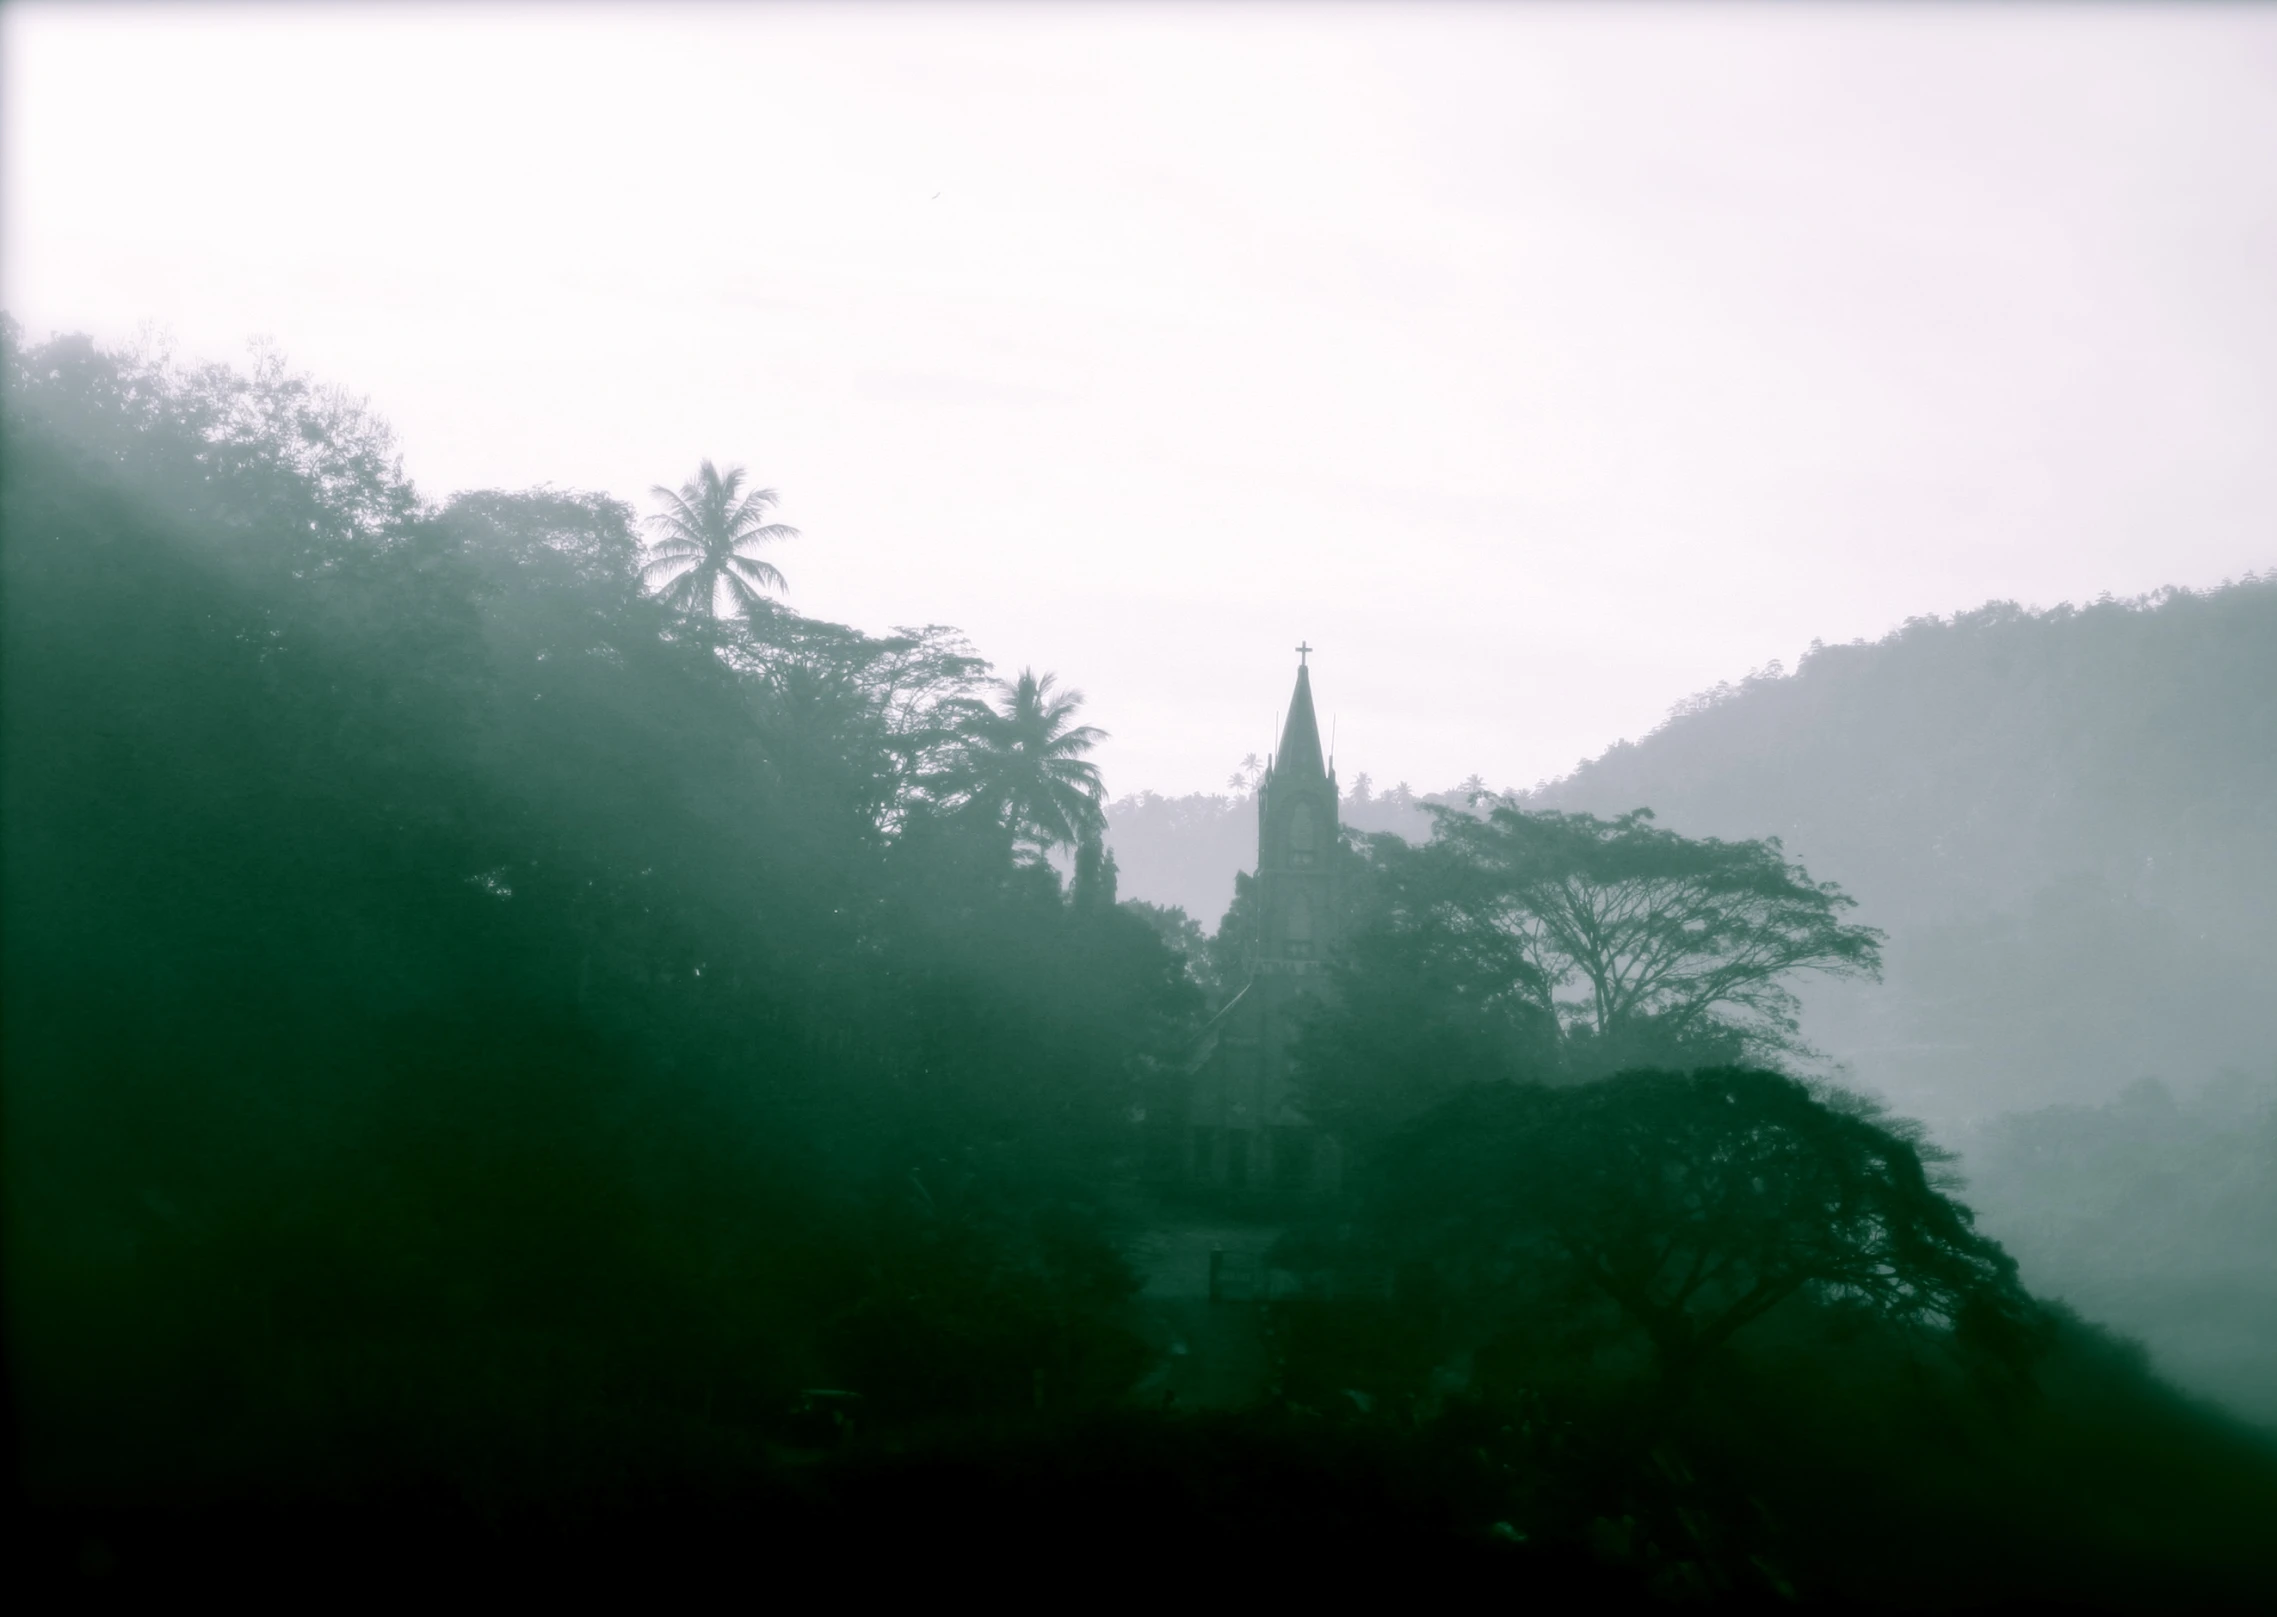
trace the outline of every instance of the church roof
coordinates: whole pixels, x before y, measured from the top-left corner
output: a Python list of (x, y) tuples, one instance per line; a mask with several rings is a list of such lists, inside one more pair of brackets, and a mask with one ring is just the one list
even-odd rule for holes
[(1274, 764), (1276, 774), (1291, 774), (1307, 778), (1325, 778), (1326, 772), (1310, 686), (1308, 668), (1301, 666)]
[(1187, 1055), (1184, 1069), (1190, 1074), (1199, 1071), (1216, 1053), (1223, 1033), (1237, 1007), (1241, 1006), (1247, 998), (1253, 984), (1245, 984), (1210, 1021), (1196, 1038)]

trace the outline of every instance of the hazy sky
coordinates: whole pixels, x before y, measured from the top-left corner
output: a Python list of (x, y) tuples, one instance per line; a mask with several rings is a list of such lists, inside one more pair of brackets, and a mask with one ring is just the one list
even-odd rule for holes
[(807, 535), (777, 554), (799, 609), (864, 625), (955, 622), (1004, 668), (1053, 668), (1089, 691), (1113, 790), (1212, 788), (1267, 735), (1305, 637), (1346, 777), (1527, 784), (1654, 723), (1677, 697), (1803, 649), (2004, 596), (2036, 604), (2216, 581), (2277, 563), (2277, 9), (2238, 7), (1167, 8), (201, 9), (8, 6), (4, 27), (4, 303), (27, 327), (124, 339), (153, 321), (190, 357), (238, 357), (257, 333), (390, 417), (425, 491), (552, 482), (637, 497), (706, 456), (749, 463)]

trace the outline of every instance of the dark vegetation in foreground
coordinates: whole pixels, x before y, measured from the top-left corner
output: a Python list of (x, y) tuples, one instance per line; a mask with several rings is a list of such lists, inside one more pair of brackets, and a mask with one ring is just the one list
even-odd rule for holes
[[(1509, 818), (1406, 854), (1352, 853), (1355, 944), (1309, 1052), (1319, 1100), (1351, 1137), (1352, 1186), (1331, 1217), (1293, 1217), (1278, 1261), (1309, 1277), (1302, 1295), (1246, 1305), (1267, 1371), (1243, 1409), (1182, 1413), (1139, 1391), (1159, 1350), (1130, 1253), (1150, 1219), (1177, 1065), (1209, 1001), (1209, 966), (1115, 896), (1064, 694), (1031, 679), (989, 702), (983, 664), (945, 630), (872, 637), (751, 600), (729, 618), (648, 594), (629, 510), (556, 490), (419, 502), (366, 416), (279, 370), (178, 374), (66, 340), (27, 351), (9, 337), (4, 455), (6, 1262), (19, 1576), (338, 1589), (485, 1568), (504, 1583), (815, 1573), (851, 1583), (1086, 1560), (1101, 1580), (1242, 1560), (1268, 1584), (1377, 1569), (1611, 1598), (1942, 1602), (2027, 1596), (2129, 1607), (2270, 1593), (2277, 1464), (2266, 1444), (2166, 1391), (2123, 1343), (2028, 1296), (1904, 1125), (1770, 1070), (1795, 1036), (1782, 971), (1871, 971), (1874, 940), (1772, 848), (1665, 841), (1648, 823)], [(1790, 950), (1774, 971), (1625, 996), (1620, 961), (1559, 938), (1544, 873), (1561, 858), (1605, 895), (1639, 879), (1710, 896), (1724, 946)], [(1071, 885), (1038, 855), (1076, 844)]]

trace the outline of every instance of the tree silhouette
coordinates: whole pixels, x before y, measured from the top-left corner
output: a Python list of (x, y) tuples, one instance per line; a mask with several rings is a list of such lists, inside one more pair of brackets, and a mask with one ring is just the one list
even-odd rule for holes
[(1539, 1295), (1545, 1270), (1597, 1289), (1650, 1338), (1664, 1383), (1681, 1392), (1711, 1352), (1788, 1298), (1806, 1290), (1886, 1316), (1958, 1329), (1978, 1340), (2029, 1341), (2035, 1312), (2010, 1259), (1931, 1178), (1938, 1153), (1855, 1097), (1821, 1098), (1793, 1077), (1730, 1067), (1688, 1074), (1642, 1071), (1579, 1086), (1483, 1085), (1459, 1094), (1406, 1131), (1382, 1159), (1376, 1213), (1404, 1244), (1435, 1262), (1454, 1285), (1471, 1292)]
[(1103, 783), (1098, 766), (1084, 758), (1105, 734), (1095, 727), (1071, 722), (1084, 699), (1081, 691), (1056, 689), (1055, 676), (1024, 669), (1016, 680), (1002, 683), (1003, 700), (997, 708), (976, 703), (969, 719), (959, 785), (973, 810), (996, 818), (1012, 830), (1015, 841), (1042, 851), (1076, 842), (1103, 827)]
[(1533, 982), (1546, 987), (1565, 1028), (1601, 1053), (1597, 1071), (1662, 1047), (1724, 1045), (1762, 1058), (1801, 1051), (1791, 977), (1804, 971), (1839, 977), (1879, 977), (1881, 932), (1841, 919), (1856, 903), (1836, 885), (1816, 882), (1770, 838), (1750, 841), (1687, 838), (1656, 826), (1648, 809), (1605, 820), (1586, 814), (1528, 812), (1505, 805), (1480, 818), (1441, 809), (1430, 848), (1398, 873), (1480, 950), (1526, 962)]
[(763, 601), (765, 592), (786, 587), (781, 572), (754, 554), (763, 544), (799, 536), (795, 527), (766, 520), (779, 498), (774, 489), (743, 490), (746, 469), (735, 465), (722, 474), (708, 458), (676, 492), (657, 484), (650, 492), (665, 503), (647, 522), (656, 537), (641, 571), (645, 580), (663, 579), (658, 595), (673, 608), (689, 615), (717, 614), (717, 596), (724, 583), (734, 612), (745, 613)]
[(1789, 978), (1802, 972), (1874, 977), (1882, 934), (1842, 919), (1854, 902), (1836, 886), (1816, 882), (1771, 839), (1737, 842), (1686, 838), (1656, 827), (1644, 810), (1609, 821), (1582, 814), (1531, 813), (1503, 804), (1481, 817), (1437, 806), (1432, 841), (1420, 848), (1389, 832), (1363, 838), (1343, 891), (1348, 921), (1329, 975), (1334, 991), (1301, 1028), (1294, 1046), (1309, 1111), (1359, 1153), (1463, 1086), (1484, 1082), (1588, 1077), (1644, 1067), (1697, 1068), (1807, 1056)]

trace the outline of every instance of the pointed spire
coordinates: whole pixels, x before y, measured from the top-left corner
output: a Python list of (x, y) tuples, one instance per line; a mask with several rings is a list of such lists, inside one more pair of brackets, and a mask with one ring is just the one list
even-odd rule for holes
[(1325, 779), (1325, 770), (1309, 680), (1309, 668), (1301, 664), (1287, 720), (1280, 739), (1276, 768), (1283, 774), (1312, 779)]

